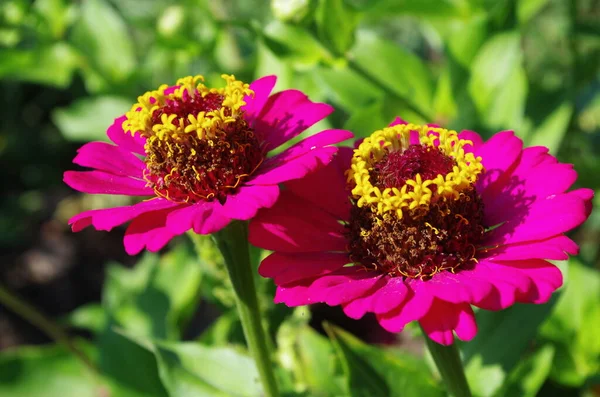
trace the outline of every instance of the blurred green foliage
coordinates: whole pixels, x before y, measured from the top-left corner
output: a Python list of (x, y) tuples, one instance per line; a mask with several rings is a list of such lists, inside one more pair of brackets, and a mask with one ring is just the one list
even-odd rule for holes
[[(266, 74), (278, 74), (277, 89), (295, 88), (305, 91), (313, 100), (329, 102), (337, 108), (331, 117), (308, 132), (327, 127), (346, 128), (363, 137), (399, 116), (411, 122), (434, 122), (451, 128), (476, 130), (486, 137), (499, 130), (512, 129), (530, 145), (546, 145), (562, 161), (576, 164), (580, 185), (600, 189), (600, 2), (596, 0), (271, 0), (177, 0), (170, 2), (155, 0), (3, 0), (0, 5), (0, 166), (3, 171), (0, 222), (0, 246), (16, 248), (26, 240), (32, 220), (47, 216), (44, 201), (50, 191), (61, 190), (61, 173), (68, 168), (74, 147), (88, 140), (105, 140), (105, 128), (144, 92), (187, 75), (203, 74), (211, 84), (224, 72), (248, 81)], [(181, 244), (164, 256), (145, 255), (132, 271), (113, 263), (107, 271), (102, 303), (80, 307), (64, 320), (70, 326), (90, 331), (93, 342), (77, 342), (93, 359), (99, 370), (91, 373), (74, 358), (57, 346), (24, 348), (0, 354), (0, 396), (96, 396), (109, 391), (111, 396), (252, 396), (260, 394), (254, 365), (247, 355), (225, 273), (209, 242), (199, 244), (200, 265), (190, 246)], [(479, 336), (461, 347), (475, 396), (591, 395), (600, 382), (600, 296), (599, 253), (600, 215), (596, 212), (574, 236), (583, 247), (579, 259), (562, 264), (567, 285), (547, 305), (519, 305), (499, 313), (478, 311)], [(272, 305), (273, 285), (260, 279), (261, 299), (275, 343), (280, 383), (286, 396), (439, 396), (444, 392), (429, 362), (404, 352), (367, 345), (340, 329), (327, 325), (328, 339), (308, 327), (309, 311)], [(223, 313), (196, 341), (181, 342), (187, 323), (200, 298), (218, 306)]]

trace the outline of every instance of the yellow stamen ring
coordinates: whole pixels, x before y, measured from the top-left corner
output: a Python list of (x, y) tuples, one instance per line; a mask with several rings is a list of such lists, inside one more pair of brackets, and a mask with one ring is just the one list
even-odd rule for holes
[[(352, 188), (352, 194), (358, 207), (369, 206), (376, 212), (382, 215), (389, 212), (395, 213), (398, 218), (402, 218), (404, 209), (413, 210), (418, 208), (429, 209), (429, 205), (439, 200), (450, 199), (457, 199), (461, 191), (471, 186), (483, 171), (480, 157), (476, 157), (471, 153), (465, 153), (464, 146), (472, 143), (472, 141), (460, 139), (456, 131), (435, 127), (407, 124), (384, 128), (376, 131), (364, 140), (354, 152), (351, 162), (351, 168), (347, 171), (348, 182)], [(420, 144), (436, 147), (456, 162), (451, 172), (444, 175), (439, 174), (434, 179), (423, 180), (419, 173), (412, 179), (407, 180), (404, 186), (381, 189), (371, 183), (370, 179), (374, 164), (381, 160), (385, 155), (392, 152), (403, 151), (409, 147), (411, 131), (417, 132)]]

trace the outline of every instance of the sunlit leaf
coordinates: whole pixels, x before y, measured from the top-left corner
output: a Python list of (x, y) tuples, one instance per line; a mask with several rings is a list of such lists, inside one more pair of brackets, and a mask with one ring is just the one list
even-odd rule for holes
[(358, 22), (358, 14), (352, 9), (345, 4), (343, 0), (320, 0), (315, 13), (315, 19), (319, 36), (322, 42), (336, 54), (342, 55), (353, 45), (355, 29)]
[(571, 259), (570, 263), (567, 283), (562, 295), (550, 317), (544, 324), (541, 331), (542, 335), (556, 347), (556, 351), (552, 371), (552, 378), (560, 383), (571, 386), (580, 386), (591, 376), (598, 373), (600, 369), (600, 341), (597, 330), (600, 326), (600, 307), (598, 303), (600, 299), (600, 273), (596, 270), (585, 267), (575, 259)]
[(0, 48), (0, 77), (61, 87), (65, 87), (69, 85), (74, 71), (80, 62), (77, 54), (72, 47), (64, 43), (58, 43), (37, 47), (29, 50), (19, 49), (4, 49)]
[(539, 305), (529, 304), (517, 304), (507, 309), (496, 312), (479, 310), (477, 314), (478, 332), (475, 338), (462, 346), (462, 350), (466, 364), (466, 374), (474, 393), (481, 397), (492, 396), (499, 390), (508, 375), (513, 369), (529, 346), (537, 333), (540, 325), (551, 311), (556, 300), (556, 295), (548, 303)]
[[(107, 392), (107, 388), (96, 378), (69, 352), (60, 346), (46, 346), (42, 347), (29, 347), (2, 353), (0, 357), (0, 395), (8, 397), (33, 397), (37, 396), (50, 397), (72, 397), (95, 396), (99, 395), (103, 392)], [(85, 350), (90, 353), (93, 348), (90, 347)]]
[(71, 38), (71, 42), (81, 53), (85, 54), (92, 68), (110, 81), (115, 82), (123, 81), (134, 70), (136, 63), (133, 41), (128, 31), (126, 23), (114, 8), (105, 0), (83, 0), (80, 10), (81, 14), (74, 25)]
[(356, 45), (351, 50), (350, 58), (362, 72), (369, 76), (388, 90), (414, 106), (425, 115), (429, 115), (431, 111), (430, 107), (433, 93), (432, 80), (428, 68), (419, 57), (391, 42), (383, 39), (370, 32), (362, 30), (358, 32)]
[(327, 51), (321, 45), (307, 30), (297, 26), (285, 24), (277, 21), (273, 21), (265, 27), (263, 32), (265, 45), (277, 56), (292, 62), (297, 66), (306, 68), (314, 65), (326, 58), (330, 57)]
[(497, 397), (506, 396), (535, 397), (549, 375), (554, 354), (554, 347), (547, 345), (537, 350), (527, 358), (520, 362), (509, 376), (506, 383), (497, 394)]
[(107, 141), (106, 131), (116, 118), (124, 114), (129, 110), (132, 105), (132, 101), (121, 97), (103, 96), (99, 97), (89, 97), (80, 99), (67, 108), (62, 108), (56, 109), (53, 113), (53, 119), (65, 138), (72, 141)]
[(349, 380), (349, 389), (352, 396), (405, 396), (409, 397), (434, 396), (441, 396), (445, 394), (433, 380), (425, 365), (415, 365), (415, 359), (405, 360), (398, 354), (393, 355), (378, 347), (365, 344), (347, 332), (332, 326), (325, 326), (327, 331), (333, 343), (336, 352), (343, 365), (344, 370)]
[(523, 122), (525, 101), (527, 96), (527, 79), (522, 63), (522, 52), (519, 33), (515, 32), (498, 34), (484, 44), (474, 59), (471, 70), (472, 74), (469, 84), (469, 91), (484, 124), (491, 129), (518, 129)]

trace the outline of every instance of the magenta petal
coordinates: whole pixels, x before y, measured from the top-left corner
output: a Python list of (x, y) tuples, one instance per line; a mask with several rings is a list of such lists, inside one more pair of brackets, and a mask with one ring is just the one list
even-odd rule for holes
[(480, 300), (472, 302), (474, 305), (487, 310), (499, 310), (504, 309), (512, 305), (517, 301), (517, 297), (528, 293), (532, 287), (532, 283), (530, 278), (520, 270), (506, 266), (501, 266), (490, 261), (482, 261), (476, 266), (477, 273), (481, 278), (485, 278), (489, 280), (493, 287), (489, 294)]
[(522, 140), (514, 136), (514, 131), (504, 131), (496, 134), (490, 139), (474, 150), (474, 156), (481, 156), (483, 165), (486, 171), (478, 182), (478, 190), (484, 199), (493, 194), (492, 191), (505, 182), (502, 178), (505, 174), (515, 163), (521, 154), (523, 144)]
[(353, 136), (351, 132), (344, 130), (326, 130), (311, 136), (303, 140), (277, 155), (266, 160), (260, 168), (258, 175), (247, 183), (252, 184), (274, 184), (283, 182), (289, 180), (300, 178), (322, 165), (329, 163), (335, 152), (337, 152), (337, 148), (325, 146), (337, 143), (350, 138)]
[(383, 328), (390, 332), (401, 332), (407, 323), (421, 319), (428, 312), (434, 297), (423, 289), (420, 280), (408, 280), (409, 292), (408, 298), (403, 304), (391, 312), (383, 314), (377, 314), (377, 320)]
[(172, 209), (166, 209), (142, 214), (133, 220), (125, 232), (124, 241), (125, 250), (130, 255), (134, 255), (142, 251), (145, 247), (150, 251), (155, 252), (163, 248), (175, 235), (165, 226), (167, 215)]
[(120, 147), (102, 142), (90, 142), (78, 149), (78, 153), (73, 162), (81, 166), (93, 168), (101, 171), (105, 171), (112, 174), (124, 176), (130, 176), (136, 178), (143, 179), (143, 170), (146, 168), (144, 162), (130, 152)]
[(178, 209), (169, 214), (167, 218), (166, 225), (173, 234), (180, 234), (188, 230), (192, 229), (199, 234), (210, 234), (220, 230), (229, 223), (232, 219), (219, 212), (220, 203), (216, 202), (199, 202)]
[(83, 212), (71, 218), (69, 222), (74, 232), (77, 232), (88, 226), (92, 225), (95, 229), (109, 231), (114, 227), (126, 222), (146, 212), (155, 211), (161, 209), (170, 208), (179, 205), (179, 204), (161, 198), (157, 198), (129, 206), (104, 209), (98, 209)]
[(460, 304), (455, 304), (436, 299), (433, 303), (428, 313), (419, 321), (424, 331), (433, 341), (446, 346), (451, 345), (454, 341), (453, 331), (455, 330), (460, 339), (467, 341), (472, 339), (477, 334), (477, 326), (475, 321), (474, 314), (469, 304), (464, 303)]
[(586, 203), (576, 194), (571, 192), (550, 197), (536, 201), (527, 208), (526, 215), (509, 207), (505, 207), (506, 215), (508, 219), (504, 219), (504, 223), (489, 233), (486, 237), (485, 245), (492, 245), (512, 244), (535, 240), (543, 240), (563, 233), (583, 223), (587, 217)]
[(249, 87), (254, 93), (254, 95), (245, 97), (244, 100), (247, 104), (242, 108), (244, 111), (244, 119), (248, 122), (251, 127), (253, 127), (256, 118), (263, 109), (277, 81), (277, 77), (273, 75), (260, 78), (251, 83)]
[(270, 255), (262, 261), (258, 270), (260, 275), (264, 277), (272, 278), (276, 285), (280, 285), (295, 282), (303, 279), (312, 278), (326, 274), (341, 268), (349, 262), (348, 254), (344, 253), (330, 253), (326, 252), (308, 253), (300, 253), (290, 254), (275, 252)]
[(286, 182), (285, 187), (296, 195), (305, 199), (322, 208), (337, 218), (343, 220), (349, 219), (350, 205), (349, 197), (350, 193), (347, 186), (345, 172), (350, 166), (350, 159), (353, 151), (349, 148), (342, 147), (327, 166), (319, 168), (302, 178)]
[(303, 280), (299, 282), (277, 287), (276, 293), (274, 299), (274, 303), (283, 303), (290, 307), (305, 305), (316, 303), (309, 292), (309, 286), (313, 280)]
[(507, 268), (516, 269), (531, 279), (531, 285), (528, 291), (524, 293), (520, 292), (517, 297), (518, 302), (531, 303), (544, 303), (549, 300), (553, 292), (557, 290), (563, 283), (563, 279), (561, 271), (555, 266), (544, 260), (536, 259), (524, 261), (503, 261), (498, 263), (499, 268)]
[(138, 133), (134, 136), (131, 134), (124, 131), (122, 127), (123, 122), (126, 120), (126, 116), (122, 116), (115, 119), (114, 123), (108, 128), (107, 133), (109, 139), (120, 147), (130, 152), (145, 155), (144, 145), (147, 140)]
[(328, 213), (295, 196), (290, 191), (282, 191), (278, 201), (271, 209), (260, 211), (250, 224), (249, 229), (249, 240), (253, 245), (270, 250), (288, 252), (346, 251), (345, 227)]
[(372, 286), (370, 290), (361, 296), (356, 298), (341, 305), (345, 314), (349, 317), (355, 319), (359, 319), (364, 316), (368, 312), (373, 312), (374, 306), (373, 302), (380, 289), (386, 286), (387, 281), (390, 277), (379, 277), (376, 283)]
[(373, 297), (370, 311), (380, 314), (388, 313), (399, 307), (408, 299), (410, 294), (407, 286), (401, 277), (382, 277), (385, 281), (385, 285), (380, 288), (372, 295)]
[(367, 272), (361, 267), (355, 266), (341, 269), (317, 278), (309, 288), (309, 292), (312, 297), (313, 301), (322, 302), (326, 303), (331, 306), (339, 305), (353, 300), (367, 293), (375, 284), (382, 275), (372, 272)]
[(409, 124), (406, 121), (399, 117), (397, 117), (389, 124), (389, 128), (390, 127), (397, 125), (402, 125)]
[(494, 249), (482, 256), (488, 258), (496, 260), (514, 260), (535, 259), (564, 260), (568, 259), (568, 254), (575, 255), (579, 252), (579, 246), (569, 238), (563, 235), (559, 235), (543, 240), (526, 242), (519, 244), (513, 244), (504, 246)]
[(72, 188), (81, 192), (97, 194), (111, 194), (137, 196), (154, 196), (154, 190), (146, 186), (146, 181), (122, 176), (115, 175), (101, 171), (66, 171), (63, 178), (64, 182)]
[(272, 185), (291, 180), (301, 178), (312, 171), (321, 167), (329, 163), (337, 151), (337, 147), (324, 147), (313, 150), (301, 156), (295, 158), (271, 169), (266, 171), (259, 170), (259, 174), (247, 183), (250, 185)]
[(220, 214), (224, 215), (230, 219), (247, 220), (255, 216), (257, 212), (260, 208), (269, 208), (273, 206), (279, 195), (279, 188), (277, 185), (265, 186), (252, 186), (246, 185), (238, 189), (236, 193), (228, 196), (224, 205), (218, 210)]
[(436, 274), (428, 281), (423, 283), (424, 287), (434, 296), (442, 300), (455, 304), (476, 302), (488, 296), (492, 289), (492, 284), (484, 278), (480, 277), (479, 273), (476, 271), (477, 265), (475, 265), (475, 270), (462, 270), (455, 274), (448, 272), (441, 272)]
[(296, 90), (286, 90), (273, 95), (269, 98), (262, 111), (256, 120), (255, 125), (255, 130), (264, 137), (268, 145), (268, 150), (273, 150), (296, 136), (319, 121), (328, 116), (334, 110), (331, 106), (321, 103), (315, 103), (309, 100), (308, 97), (301, 92)]
[(468, 130), (462, 130), (458, 135), (459, 139), (471, 141), (474, 144), (470, 145), (470, 144), (464, 146), (465, 152), (473, 152), (480, 147), (483, 143), (481, 136), (476, 132)]

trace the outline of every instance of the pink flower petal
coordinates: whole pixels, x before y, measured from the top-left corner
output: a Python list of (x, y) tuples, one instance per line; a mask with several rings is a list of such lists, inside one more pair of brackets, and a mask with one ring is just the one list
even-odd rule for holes
[(276, 292), (274, 299), (274, 304), (283, 303), (290, 307), (305, 305), (316, 303), (309, 292), (309, 287), (313, 280), (309, 279), (310, 280), (301, 280), (301, 281), (283, 286), (278, 286)]
[(286, 90), (270, 96), (262, 111), (256, 120), (255, 125), (255, 130), (262, 135), (268, 144), (268, 149), (273, 150), (296, 136), (333, 112), (333, 108), (327, 104), (311, 102), (302, 92), (295, 90)]
[(200, 202), (182, 207), (171, 212), (168, 216), (166, 222), (167, 227), (173, 234), (180, 234), (188, 230), (193, 229), (195, 233), (202, 234), (210, 234), (220, 230), (226, 226), (232, 219), (224, 215), (219, 211), (220, 203), (216, 202)]
[(146, 186), (146, 181), (122, 176), (115, 175), (101, 171), (66, 171), (63, 178), (64, 182), (72, 188), (81, 192), (97, 194), (111, 194), (137, 196), (155, 196), (154, 190)]
[(231, 219), (246, 220), (250, 219), (256, 215), (257, 211), (261, 208), (269, 208), (273, 206), (279, 197), (279, 188), (277, 185), (265, 186), (251, 186), (247, 185), (239, 188), (236, 193), (228, 196), (224, 205), (218, 209), (219, 213)]
[(276, 285), (280, 285), (290, 283), (309, 278), (314, 278), (326, 274), (343, 267), (350, 262), (347, 253), (331, 253), (327, 252), (307, 253), (296, 253), (292, 254), (276, 252), (270, 255), (262, 261), (258, 270), (260, 275), (264, 277), (272, 278)]
[(339, 305), (353, 300), (362, 296), (370, 290), (382, 276), (378, 273), (365, 271), (361, 266), (352, 266), (335, 271), (317, 278), (310, 286), (308, 291), (314, 301), (326, 303), (331, 306)]
[(484, 200), (489, 196), (493, 195), (493, 191), (504, 183), (503, 176), (504, 178), (506, 173), (515, 163), (521, 154), (523, 144), (522, 140), (514, 136), (514, 131), (503, 131), (496, 134), (483, 144), (475, 149), (474, 156), (481, 156), (483, 165), (486, 171), (478, 181), (478, 189)]
[(376, 315), (378, 321), (383, 328), (390, 332), (401, 332), (407, 323), (421, 319), (429, 310), (433, 300), (433, 296), (423, 289), (421, 280), (407, 280), (407, 286), (409, 286), (408, 295), (404, 303), (394, 310), (388, 313)]
[(272, 185), (291, 180), (301, 178), (312, 171), (321, 167), (329, 163), (334, 156), (338, 149), (335, 147), (330, 146), (316, 149), (310, 152), (286, 162), (267, 171), (263, 171), (259, 169), (259, 174), (247, 183), (250, 185)]
[(305, 199), (325, 210), (335, 217), (339, 219), (345, 220), (349, 219), (350, 206), (349, 195), (350, 193), (347, 186), (345, 172), (350, 166), (350, 159), (353, 151), (349, 148), (342, 147), (327, 166), (319, 168), (302, 178), (286, 182), (285, 187), (296, 195)]
[(399, 307), (408, 299), (410, 294), (405, 282), (401, 277), (382, 277), (385, 281), (385, 285), (372, 294), (371, 306), (369, 311), (380, 314), (388, 313)]
[(391, 127), (397, 125), (402, 125), (409, 124), (406, 121), (399, 117), (397, 117), (388, 125)]
[(90, 142), (78, 149), (78, 153), (73, 162), (81, 166), (95, 169), (117, 175), (135, 177), (133, 178), (143, 179), (143, 170), (146, 168), (144, 162), (130, 152), (120, 147), (102, 142)]
[(474, 314), (469, 304), (464, 303), (460, 304), (455, 304), (436, 299), (427, 314), (423, 317), (419, 321), (425, 333), (434, 341), (443, 345), (451, 345), (454, 341), (453, 331), (456, 331), (457, 336), (462, 340), (467, 341), (472, 339), (477, 334), (477, 326), (475, 321)]
[(465, 152), (472, 152), (476, 150), (483, 144), (483, 140), (480, 135), (476, 132), (468, 130), (462, 130), (458, 135), (459, 139), (466, 140), (473, 142), (473, 145), (465, 145), (464, 148)]
[(476, 302), (488, 296), (493, 288), (491, 282), (477, 271), (478, 263), (473, 270), (461, 270), (454, 274), (448, 271), (438, 273), (429, 280), (423, 283), (424, 288), (428, 290), (430, 294), (450, 303), (469, 303)]
[(563, 235), (559, 235), (543, 240), (526, 242), (519, 244), (513, 244), (499, 247), (481, 255), (481, 257), (497, 260), (514, 260), (535, 259), (564, 260), (568, 259), (568, 254), (572, 255), (576, 255), (579, 250), (577, 244), (567, 237)]
[(527, 293), (533, 288), (531, 279), (520, 270), (507, 266), (501, 266), (490, 261), (482, 261), (476, 266), (476, 270), (479, 277), (488, 279), (493, 287), (489, 294), (480, 300), (472, 302), (475, 306), (488, 310), (499, 310), (507, 308), (517, 302), (517, 297)]
[(83, 212), (71, 218), (69, 222), (74, 232), (78, 232), (84, 228), (91, 225), (98, 230), (110, 231), (114, 227), (126, 222), (146, 212), (175, 207), (180, 204), (160, 198), (150, 200), (141, 202), (137, 204), (129, 206), (92, 210)]
[(248, 184), (277, 184), (288, 180), (300, 178), (321, 165), (328, 164), (336, 151), (337, 153), (337, 148), (325, 146), (337, 143), (350, 138), (353, 136), (351, 132), (344, 130), (326, 130), (311, 136), (301, 141), (279, 154), (266, 160), (260, 168), (257, 176), (249, 181)]
[(249, 241), (255, 246), (275, 251), (290, 252), (344, 251), (346, 247), (346, 240), (344, 236), (344, 226), (328, 213), (295, 196), (290, 191), (282, 191), (279, 200), (271, 209), (260, 211), (251, 222), (249, 228)]
[(490, 232), (486, 237), (484, 244), (492, 246), (496, 245), (513, 244), (536, 240), (543, 240), (568, 231), (584, 222), (587, 217), (586, 203), (576, 193), (570, 192), (554, 196), (550, 196), (545, 199), (535, 201), (530, 205), (521, 209), (509, 206), (503, 207), (506, 217), (503, 224)]
[(244, 118), (252, 128), (257, 117), (263, 109), (277, 81), (277, 77), (273, 75), (260, 78), (251, 83), (249, 88), (254, 92), (254, 96), (246, 96), (244, 100), (247, 104), (243, 107), (244, 113)]
[(107, 133), (109, 139), (120, 147), (128, 151), (142, 155), (146, 155), (144, 148), (145, 141), (147, 140), (138, 133), (134, 136), (130, 133), (125, 132), (122, 127), (123, 122), (126, 120), (126, 116), (122, 116), (115, 119), (114, 123), (108, 128)]
[(124, 241), (125, 250), (130, 255), (134, 255), (139, 253), (145, 248), (152, 252), (155, 252), (161, 249), (175, 236), (166, 226), (166, 218), (168, 214), (172, 209), (166, 209), (144, 213), (133, 220), (125, 232)]
[(518, 302), (530, 303), (534, 303), (538, 304), (547, 302), (550, 298), (553, 292), (557, 290), (563, 283), (563, 279), (561, 271), (554, 265), (544, 260), (536, 259), (523, 261), (506, 261), (498, 262), (497, 266), (503, 270), (507, 268), (516, 269), (531, 279), (531, 286), (527, 292), (520, 292), (517, 296)]

